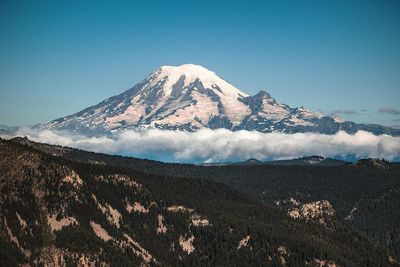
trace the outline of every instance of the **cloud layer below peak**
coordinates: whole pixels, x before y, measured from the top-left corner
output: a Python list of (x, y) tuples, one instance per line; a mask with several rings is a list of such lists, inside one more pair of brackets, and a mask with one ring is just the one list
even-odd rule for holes
[(345, 132), (339, 132), (333, 135), (329, 135), (313, 133), (298, 133), (294, 134), (276, 133), (264, 133), (253, 131), (240, 131), (234, 132), (224, 129), (213, 130), (205, 129), (195, 132), (171, 131), (152, 129), (130, 130), (112, 134), (108, 136), (88, 136), (64, 131), (34, 130), (27, 128), (21, 128), (12, 135), (3, 135), (6, 139), (15, 136), (25, 136), (34, 141), (78, 148), (85, 150), (113, 154), (126, 155), (166, 161), (187, 162), (226, 162), (241, 161), (253, 158), (265, 161), (270, 160), (294, 158), (313, 155), (320, 155), (325, 157), (346, 158), (365, 158), (372, 157), (398, 161), (400, 157), (400, 137), (384, 135), (377, 136), (369, 132), (361, 131), (351, 135)]

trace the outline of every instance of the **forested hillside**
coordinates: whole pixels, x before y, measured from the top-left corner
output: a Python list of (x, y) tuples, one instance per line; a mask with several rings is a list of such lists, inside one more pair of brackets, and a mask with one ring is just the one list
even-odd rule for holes
[[(259, 266), (263, 265), (314, 266), (381, 266), (396, 265), (395, 258), (398, 212), (398, 165), (381, 162), (374, 164), (369, 161), (341, 168), (334, 167), (286, 166), (230, 166), (212, 167), (172, 164), (91, 153), (78, 150), (34, 143), (22, 138), (11, 141), (0, 140), (0, 266), (11, 266), (26, 263), (33, 265), (78, 264), (93, 263), (106, 265), (193, 266)], [(389, 243), (375, 241), (372, 237), (380, 237), (379, 232), (392, 234)], [(375, 212), (375, 219), (367, 212)], [(387, 250), (384, 245), (389, 245), (391, 251)], [(357, 204), (353, 199), (361, 199)], [(363, 231), (356, 230), (351, 225)]]

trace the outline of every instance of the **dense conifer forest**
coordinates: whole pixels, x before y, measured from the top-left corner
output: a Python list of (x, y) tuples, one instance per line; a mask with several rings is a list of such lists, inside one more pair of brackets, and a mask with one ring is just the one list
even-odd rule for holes
[(400, 193), (399, 164), (376, 160), (368, 160), (337, 166), (276, 166), (268, 164), (247, 165), (200, 166), (185, 164), (173, 164), (93, 153), (74, 149), (35, 143), (23, 138), (0, 141), (0, 266), (14, 266), (21, 264), (44, 266), (72, 266), (89, 264), (119, 266), (346, 266), (396, 266), (399, 257)]

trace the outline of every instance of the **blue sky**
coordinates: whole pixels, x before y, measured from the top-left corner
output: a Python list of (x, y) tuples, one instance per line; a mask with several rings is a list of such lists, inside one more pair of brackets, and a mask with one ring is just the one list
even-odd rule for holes
[(336, 112), (339, 116), (359, 122), (389, 125), (400, 125), (400, 18), (400, 1), (178, 1), (12, 1), (2, 0), (0, 4), (0, 124), (13, 125), (31, 125), (71, 114), (131, 87), (161, 65), (200, 64), (214, 71), (245, 92), (254, 94), (263, 88), (278, 100), (292, 106), (304, 106), (314, 111), (320, 110), (326, 113)]

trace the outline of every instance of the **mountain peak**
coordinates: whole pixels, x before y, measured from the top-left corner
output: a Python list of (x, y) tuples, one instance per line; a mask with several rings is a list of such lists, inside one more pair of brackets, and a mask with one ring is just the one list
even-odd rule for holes
[(248, 95), (241, 91), (225, 80), (220, 77), (214, 72), (202, 66), (193, 64), (185, 64), (178, 66), (170, 66), (166, 65), (161, 67), (151, 74), (147, 79), (150, 80), (150, 86), (155, 86), (160, 83), (163, 83), (163, 88), (166, 95), (170, 95), (174, 87), (185, 88), (196, 81), (201, 82), (203, 88), (213, 89), (217, 89), (219, 93), (237, 98), (240, 97), (247, 97)]
[(192, 64), (181, 64), (183, 65), (175, 66), (165, 65), (160, 67), (159, 70), (163, 71), (164, 72), (176, 72), (188, 74), (198, 74), (202, 73), (203, 74), (207, 73), (209, 75), (216, 75), (215, 73), (200, 65)]
[(202, 66), (193, 64), (184, 64), (179, 66), (161, 66), (158, 70), (151, 74), (152, 79), (156, 80), (158, 82), (166, 79), (166, 85), (163, 87), (167, 89), (170, 87), (175, 85), (179, 80), (183, 80), (183, 87), (199, 79), (203, 83), (212, 83), (219, 78), (215, 73)]
[[(256, 96), (250, 96), (220, 77), (214, 72), (202, 66), (193, 64), (184, 64), (179, 66), (162, 66), (148, 76), (144, 80), (125, 92), (110, 98), (100, 103), (69, 116), (54, 120), (47, 124), (38, 126), (38, 128), (75, 130), (90, 133), (107, 132), (119, 129), (152, 128), (195, 131), (202, 128), (208, 128), (212, 129), (223, 128), (234, 130), (256, 130), (262, 132), (268, 132), (281, 131), (287, 133), (314, 131), (331, 134), (343, 129), (353, 133), (358, 129), (367, 130), (366, 126), (358, 126), (353, 123), (340, 123), (329, 117), (322, 117), (303, 108), (293, 108), (278, 102), (265, 91), (260, 91)], [(381, 127), (373, 129), (375, 133), (390, 133), (395, 131)]]
[(268, 93), (264, 90), (259, 91), (255, 96), (257, 97), (264, 98), (272, 98), (269, 93)]
[(202, 66), (193, 64), (182, 64), (184, 65), (176, 66), (167, 66), (169, 65), (162, 66), (153, 73), (157, 76), (161, 76), (164, 77), (166, 76), (172, 78), (185, 76), (188, 80), (194, 80), (198, 79), (203, 80), (211, 80), (216, 79), (217, 75), (213, 72)]

